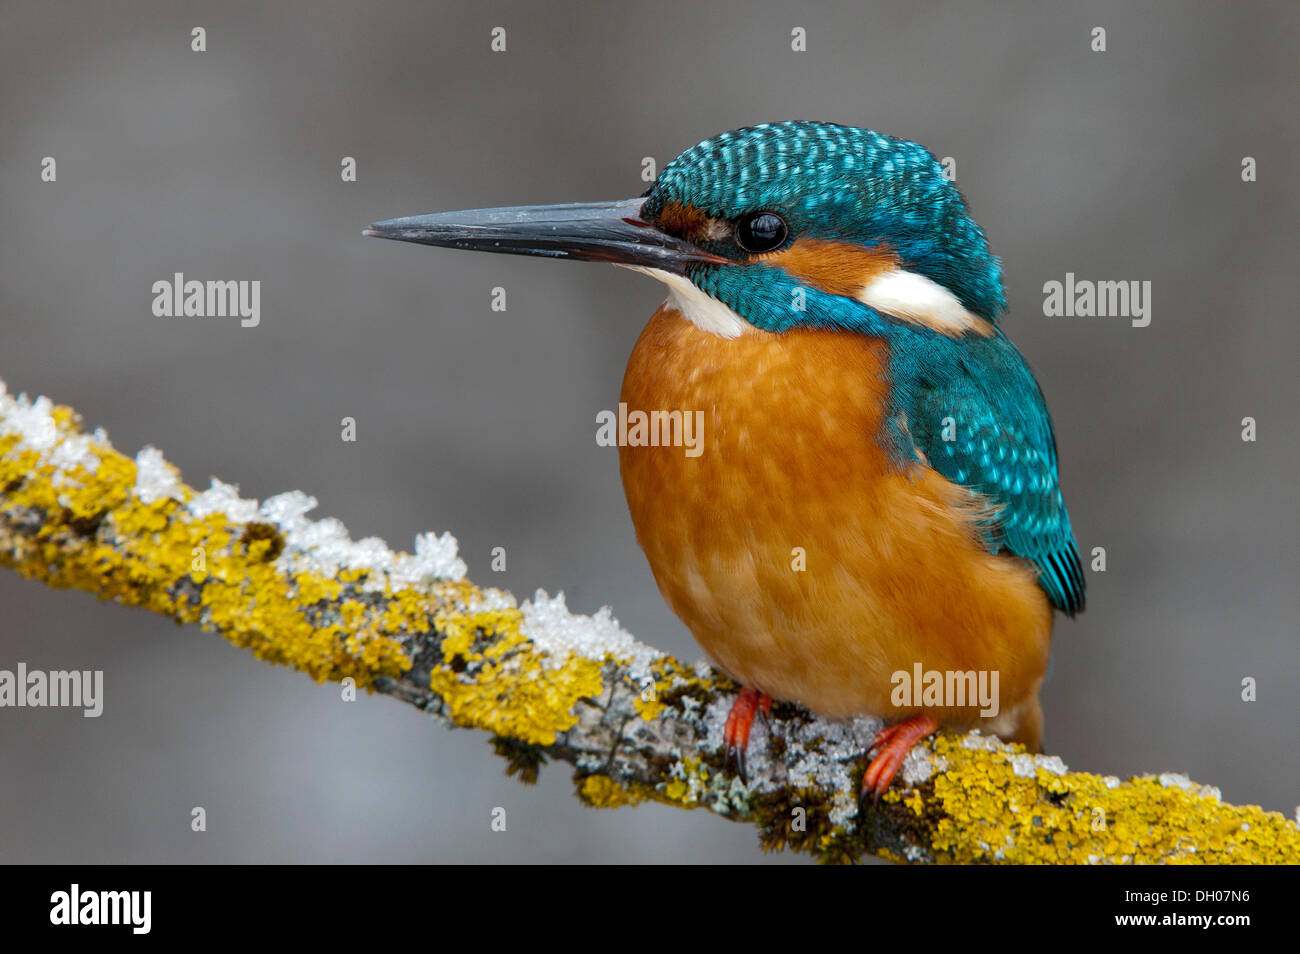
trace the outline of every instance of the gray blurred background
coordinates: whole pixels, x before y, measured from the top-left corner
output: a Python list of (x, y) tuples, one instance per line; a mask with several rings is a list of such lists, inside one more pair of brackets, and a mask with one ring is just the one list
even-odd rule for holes
[[(699, 657), (689, 635), (661, 602), (626, 515), (614, 450), (594, 445), (595, 411), (615, 406), (626, 356), (664, 290), (624, 270), (428, 249), (362, 239), (359, 229), (377, 218), (470, 206), (621, 198), (642, 193), (641, 157), (663, 163), (707, 135), (762, 120), (819, 119), (875, 127), (957, 159), (958, 182), (1005, 264), (1011, 310), (1004, 324), (1040, 377), (1056, 422), (1067, 496), (1082, 550), (1107, 547), (1109, 572), (1089, 575), (1089, 612), (1057, 627), (1054, 674), (1044, 691), (1048, 748), (1078, 769), (1117, 774), (1176, 770), (1221, 787), (1225, 798), (1292, 813), (1300, 799), (1296, 557), (1296, 44), (1300, 20), (1295, 4), (1042, 4), (534, 3), (6, 3), (0, 17), (0, 378), (75, 407), (129, 455), (153, 442), (200, 488), (215, 474), (254, 498), (302, 488), (352, 531), (409, 550), (417, 531), (452, 530), (475, 580), (518, 593), (564, 590), (575, 612), (609, 605), (628, 630), (669, 652)], [(343, 705), (337, 688), (261, 662), (208, 633), (0, 572), (0, 667), (104, 669), (106, 705), (98, 721), (64, 710), (0, 710), (0, 860), (45, 862), (178, 861), (757, 861), (753, 831), (704, 814), (654, 806), (600, 813), (577, 804), (565, 767), (552, 767), (531, 790), (507, 779), (484, 734), (448, 731), (383, 696)], [(261, 279), (262, 324), (154, 318), (150, 285), (179, 271), (198, 279)], [(1042, 285), (1070, 271), (1081, 278), (1152, 281), (1153, 323), (1042, 317)], [(508, 573), (489, 572), (492, 547), (508, 547)], [(208, 832), (189, 831), (191, 806), (207, 808)], [(357, 157), (359, 181), (340, 182), (341, 157)], [(58, 182), (40, 182), (41, 157), (57, 157)], [(1240, 702), (1242, 677), (1259, 679), (1259, 701)], [(1259, 182), (1240, 181), (1241, 157), (1257, 158)], [(507, 28), (507, 53), (489, 52), (492, 27)], [(190, 52), (191, 27), (206, 27), (208, 52)], [(340, 441), (341, 417), (357, 418), (359, 441)], [(1106, 27), (1108, 52), (1090, 51), (1091, 27)], [(790, 52), (792, 27), (807, 29), (808, 52)], [(1258, 419), (1258, 443), (1239, 439), (1245, 415)], [(494, 806), (507, 808), (508, 832), (488, 828)], [(508, 311), (490, 311), (490, 290), (507, 288)]]

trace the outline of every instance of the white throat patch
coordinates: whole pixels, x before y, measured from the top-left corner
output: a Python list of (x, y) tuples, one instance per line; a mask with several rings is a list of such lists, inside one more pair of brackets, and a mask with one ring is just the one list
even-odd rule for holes
[(658, 269), (634, 265), (621, 265), (626, 268), (649, 275), (667, 286), (670, 294), (665, 302), (702, 330), (724, 338), (736, 338), (755, 329), (727, 305), (707, 295), (685, 277)]

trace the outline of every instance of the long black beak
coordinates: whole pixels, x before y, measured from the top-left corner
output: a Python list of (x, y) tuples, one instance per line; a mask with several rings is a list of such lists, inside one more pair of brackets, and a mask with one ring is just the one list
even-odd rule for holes
[(512, 254), (533, 255), (654, 268), (682, 275), (689, 263), (728, 263), (727, 259), (705, 252), (687, 241), (665, 233), (638, 217), (643, 197), (613, 202), (506, 207), (428, 214), (375, 222), (362, 235), (443, 247)]

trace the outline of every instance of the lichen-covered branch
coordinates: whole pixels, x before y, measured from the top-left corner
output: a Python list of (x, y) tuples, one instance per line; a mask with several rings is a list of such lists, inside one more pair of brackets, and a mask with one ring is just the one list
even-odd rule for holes
[(0, 562), (52, 586), (77, 588), (206, 628), (266, 660), (298, 668), (319, 681), (345, 679), (412, 704), (450, 725), (487, 730), (511, 772), (530, 782), (548, 760), (572, 764), (578, 797), (597, 807), (652, 801), (705, 810), (754, 825), (765, 848), (791, 847), (830, 861), (852, 861), (871, 853), (898, 860), (938, 862), (1300, 862), (1300, 826), (1276, 812), (1224, 804), (1216, 791), (1173, 775), (1122, 780), (1068, 771), (1058, 758), (1031, 755), (978, 735), (938, 737), (910, 754), (898, 785), (877, 805), (859, 809), (856, 794), (876, 721), (831, 722), (781, 703), (751, 738), (748, 785), (723, 770), (721, 727), (737, 686), (702, 663), (689, 667), (636, 641), (604, 611), (591, 618), (568, 613), (562, 598), (539, 593), (521, 606), (508, 594), (469, 583), (451, 536), (420, 535), (413, 555), (393, 553), (379, 540), (352, 541), (338, 521), (307, 518), (316, 501), (296, 491), (256, 503), (216, 480), (202, 493), (190, 488), (152, 447), (130, 459), (114, 450), (103, 432), (83, 433), (72, 409), (8, 394), (0, 383)]

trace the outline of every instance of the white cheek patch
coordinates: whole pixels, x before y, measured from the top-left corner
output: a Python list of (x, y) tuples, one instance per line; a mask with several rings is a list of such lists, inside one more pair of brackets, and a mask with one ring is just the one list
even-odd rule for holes
[(685, 277), (658, 269), (633, 265), (621, 265), (632, 270), (646, 274), (665, 284), (670, 291), (666, 304), (675, 309), (702, 330), (724, 338), (736, 338), (755, 329), (729, 306), (707, 295)]
[(955, 337), (968, 332), (987, 337), (993, 333), (990, 323), (968, 311), (952, 293), (941, 285), (919, 274), (899, 269), (893, 269), (875, 277), (866, 283), (856, 297), (859, 301), (879, 311), (926, 327), (943, 334)]

